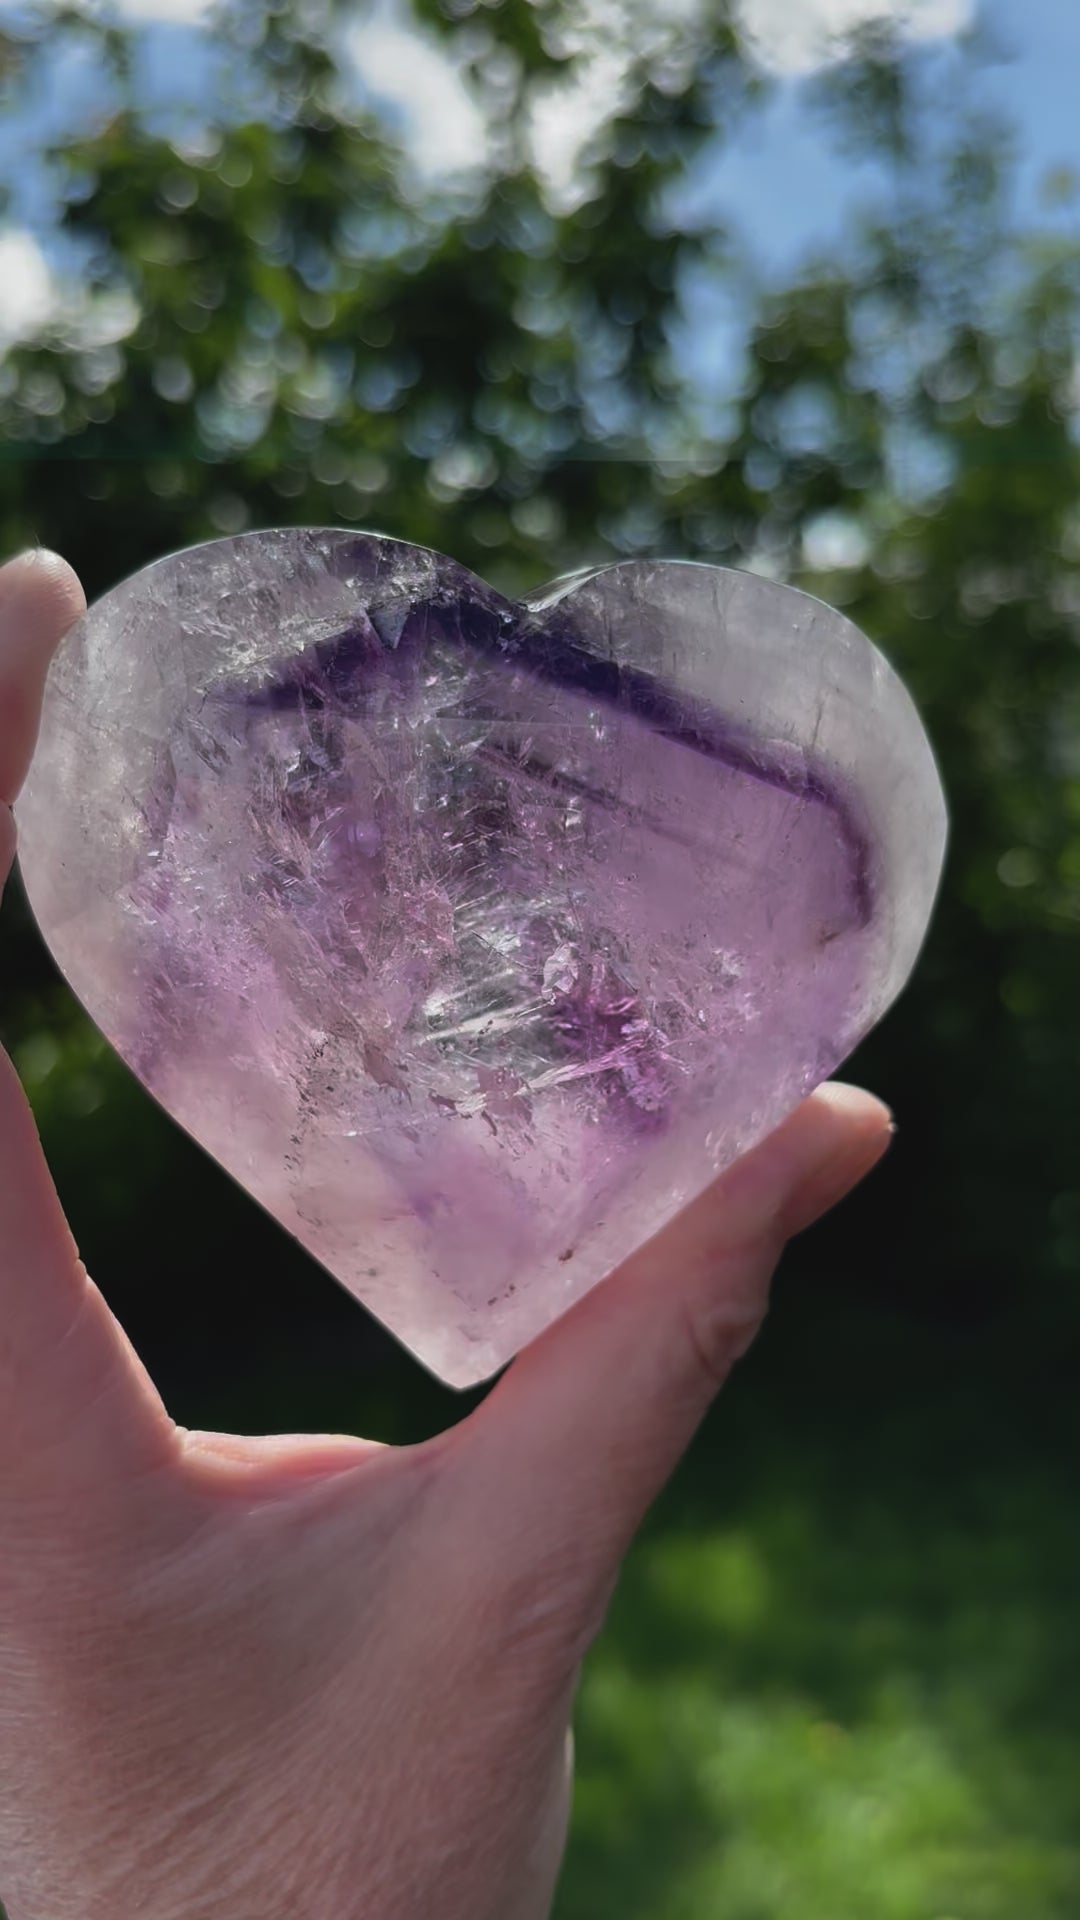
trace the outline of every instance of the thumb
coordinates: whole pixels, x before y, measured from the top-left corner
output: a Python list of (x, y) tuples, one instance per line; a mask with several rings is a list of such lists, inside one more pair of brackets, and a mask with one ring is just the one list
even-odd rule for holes
[(468, 1505), (476, 1507), (477, 1537), (518, 1579), (535, 1567), (574, 1566), (588, 1588), (606, 1588), (648, 1507), (673, 1470), (728, 1372), (749, 1346), (766, 1312), (770, 1281), (783, 1244), (853, 1188), (885, 1152), (892, 1133), (890, 1113), (879, 1101), (854, 1088), (832, 1084), (819, 1089), (778, 1130), (734, 1165), (700, 1198), (525, 1351), (459, 1433)]

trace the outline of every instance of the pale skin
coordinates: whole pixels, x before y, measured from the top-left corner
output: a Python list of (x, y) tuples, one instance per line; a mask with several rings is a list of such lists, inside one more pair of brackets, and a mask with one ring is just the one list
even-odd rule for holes
[[(571, 1723), (577, 1679), (638, 1526), (766, 1312), (771, 1276), (784, 1243), (845, 1195), (879, 1159), (891, 1135), (888, 1109), (855, 1088), (828, 1086), (520, 1357), (470, 1417), (429, 1443), (393, 1450), (344, 1435), (242, 1438), (177, 1427), (76, 1253), (13, 1067), (0, 1059), (0, 1892), (11, 1920), (478, 1920), (542, 1920), (550, 1912), (570, 1815)], [(17, 846), (14, 806), (33, 750), (43, 680), (52, 651), (84, 605), (77, 580), (59, 558), (35, 552), (0, 568), (0, 873), (6, 876)]]

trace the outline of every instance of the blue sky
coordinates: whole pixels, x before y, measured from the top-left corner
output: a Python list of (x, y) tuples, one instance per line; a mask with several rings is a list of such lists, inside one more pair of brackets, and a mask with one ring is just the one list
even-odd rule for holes
[[(713, 182), (718, 201), (736, 209), (767, 263), (785, 272), (806, 250), (845, 228), (853, 208), (872, 183), (831, 150), (805, 104), (805, 90), (796, 80), (782, 87), (759, 121), (720, 160)], [(980, 16), (1009, 51), (1009, 58), (985, 67), (980, 83), (981, 96), (1004, 109), (1016, 125), (1020, 160), (1018, 182), (1020, 203), (1025, 213), (1048, 217), (1041, 201), (1041, 186), (1050, 169), (1070, 163), (1080, 175), (1080, 0), (994, 0), (980, 9)]]
[[(977, 14), (1008, 54), (983, 70), (982, 96), (1004, 107), (1016, 125), (1020, 152), (1019, 190), (1024, 213), (1077, 222), (1076, 208), (1050, 217), (1040, 206), (1040, 185), (1051, 168), (1070, 163), (1080, 171), (1080, 0), (738, 0), (763, 62), (781, 77), (773, 102), (717, 159), (699, 190), (699, 199), (733, 211), (764, 266), (778, 275), (849, 227), (853, 209), (873, 186), (873, 176), (835, 154), (807, 106), (800, 75), (824, 64), (839, 43), (831, 35), (873, 14), (905, 19), (912, 36), (936, 44), (947, 61), (953, 33)], [(357, 0), (356, 20), (345, 39), (353, 83), (405, 128), (420, 172), (441, 173), (475, 153), (484, 129), (460, 75), (408, 25), (407, 0)], [(38, 251), (43, 205), (21, 156), (43, 136), (55, 136), (77, 121), (94, 101), (95, 79), (84, 60), (58, 54), (45, 87), (0, 128), (0, 174), (19, 173), (26, 192), (0, 235), (0, 344), (25, 312), (34, 316), (50, 298), (49, 271)], [(536, 137), (556, 190), (567, 191), (575, 148), (588, 124), (618, 95), (618, 37), (655, 32), (710, 0), (582, 0), (577, 85), (552, 96), (536, 119)], [(114, 0), (138, 26), (143, 87), (157, 99), (205, 94), (214, 41), (201, 22), (210, 0)]]

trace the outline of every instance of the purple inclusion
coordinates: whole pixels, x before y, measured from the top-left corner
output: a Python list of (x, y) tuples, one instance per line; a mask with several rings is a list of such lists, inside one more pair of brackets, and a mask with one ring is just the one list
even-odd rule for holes
[[(327, 958), (342, 1014), (384, 1004), (391, 1045), (363, 1039), (366, 1016), (359, 1016), (359, 1070), (382, 1117), (401, 1100), (421, 1128), (449, 1116), (480, 1079), (480, 1059), (505, 1065), (520, 1094), (485, 1103), (474, 1122), (501, 1136), (532, 1120), (532, 1081), (547, 1081), (540, 1101), (559, 1094), (600, 1107), (607, 1124), (643, 1141), (667, 1128), (693, 1041), (683, 1008), (675, 1008), (676, 1032), (665, 1014), (668, 983), (642, 949), (642, 921), (609, 937), (603, 886), (635, 883), (620, 847), (664, 841), (674, 860), (646, 858), (645, 895), (653, 928), (683, 917), (664, 868), (687, 875), (683, 852), (694, 847), (694, 821), (709, 830), (715, 802), (701, 776), (706, 761), (717, 767), (717, 802), (732, 805), (731, 775), (818, 810), (823, 829), (808, 836), (814, 848), (833, 840), (828, 937), (865, 928), (873, 918), (870, 850), (834, 780), (805, 756), (769, 750), (706, 703), (664, 687), (644, 670), (599, 657), (580, 643), (567, 608), (536, 613), (462, 582), (456, 567), (451, 579), (411, 602), (378, 579), (350, 626), (287, 660), (268, 683), (221, 686), (214, 702), (237, 719), (219, 732), (219, 750), (242, 775), (250, 747), (245, 717), (290, 729), (296, 773), (261, 817), (272, 836), (275, 809), (284, 834), (252, 848), (249, 875), (276, 908), (305, 925)], [(423, 931), (423, 874), (384, 861), (384, 850), (403, 834), (394, 796), (380, 800), (349, 745), (358, 733), (378, 740), (387, 723), (430, 700), (433, 754), (441, 716), (466, 729), (443, 792), (449, 811), (414, 814), (408, 837), (461, 841), (466, 849), (445, 882), (455, 904), (452, 974), (493, 981), (464, 1007), (476, 1037), (461, 1045), (436, 1025), (427, 1029), (429, 1080), (401, 1068), (414, 1015), (401, 1007), (400, 988), (415, 1011), (442, 982), (437, 933)], [(609, 823), (615, 865), (607, 875), (590, 863), (585, 921), (574, 927), (556, 910), (531, 908), (537, 871), (544, 876), (545, 807), (554, 803)], [(502, 987), (468, 931), (480, 893), (493, 888), (513, 903), (519, 958), (513, 984)], [(172, 941), (146, 989), (149, 1002), (198, 1004), (208, 988), (200, 942)], [(368, 973), (362, 944), (341, 938), (339, 902), (348, 902), (345, 919), (384, 945), (388, 909), (410, 919), (398, 922), (392, 1011)], [(169, 777), (150, 805), (161, 827), (203, 833)], [(162, 925), (174, 918), (169, 861), (145, 880)], [(610, 715), (613, 755), (589, 746), (582, 721)], [(547, 964), (561, 941), (573, 944), (573, 963), (549, 994)], [(648, 734), (677, 756), (641, 781)], [(154, 1086), (158, 1048), (148, 1034), (135, 1064)], [(838, 1005), (821, 1006), (822, 1055), (834, 1040)], [(507, 1047), (476, 1029), (487, 1008)], [(516, 1003), (530, 1001), (527, 1025), (509, 1030)], [(514, 818), (513, 792), (521, 796), (533, 828)], [(411, 1183), (418, 1212), (425, 1212), (425, 1178)], [(671, 805), (653, 804), (670, 780)], [(506, 731), (520, 713), (519, 742)], [(680, 777), (678, 748), (690, 755)]]
[[(869, 843), (836, 779), (804, 753), (786, 761), (705, 701), (665, 687), (643, 670), (593, 654), (573, 638), (572, 618), (559, 607), (546, 617), (499, 599), (491, 590), (488, 601), (448, 592), (411, 607), (402, 622), (376, 610), (292, 660), (278, 679), (240, 696), (245, 706), (275, 710), (338, 708), (352, 718), (361, 718), (387, 669), (404, 681), (434, 644), (464, 649), (523, 668), (537, 679), (645, 724), (654, 733), (792, 798), (821, 806), (830, 814), (847, 853), (852, 929), (866, 928), (874, 915), (874, 891)], [(600, 805), (618, 806), (619, 801), (540, 762), (518, 768)]]
[[(374, 739), (436, 681), (430, 713), (481, 735), (478, 747), (452, 755), (458, 788), (446, 814), (419, 814), (414, 826), (434, 841), (447, 821), (467, 848), (460, 859), (480, 877), (475, 887), (459, 867), (446, 884), (455, 897), (453, 973), (482, 980), (482, 953), (467, 932), (478, 894), (491, 887), (512, 901), (520, 937), (516, 981), (506, 990), (496, 980), (464, 1010), (474, 1024), (489, 1009), (493, 1027), (464, 1044), (436, 1028), (427, 1030), (429, 1079), (415, 1075), (413, 1013), (394, 1016), (390, 1049), (361, 1040), (356, 1066), (380, 1156), (399, 1170), (419, 1219), (445, 1219), (464, 1173), (421, 1146), (483, 1081), (480, 1059), (504, 1065), (512, 1087), (472, 1111), (481, 1138), (513, 1155), (532, 1130), (533, 1107), (562, 1097), (603, 1119), (604, 1138), (647, 1146), (682, 1112), (688, 1065), (698, 1044), (677, 1007), (674, 1030), (663, 1009), (668, 982), (642, 963), (638, 924), (638, 965), (604, 927), (608, 902), (593, 895), (580, 932), (547, 915), (530, 924), (534, 848), (506, 793), (521, 792), (528, 807), (579, 805), (613, 830), (613, 846), (666, 841), (676, 867), (695, 839), (679, 808), (693, 796), (706, 827), (712, 802), (690, 767), (652, 770), (655, 781), (676, 780), (671, 808), (650, 808), (650, 787), (639, 785), (645, 733), (718, 769), (717, 800), (732, 775), (821, 811), (820, 847), (831, 838), (839, 858), (830, 875), (830, 936), (864, 930), (873, 917), (870, 850), (837, 783), (805, 756), (765, 747), (706, 703), (659, 685), (648, 672), (589, 653), (564, 608), (536, 613), (454, 583), (416, 599), (379, 599), (379, 583), (350, 626), (286, 661), (269, 683), (219, 688), (217, 701), (237, 715), (295, 727), (296, 779), (279, 797), (282, 825), (308, 849), (327, 848), (319, 879), (281, 849), (258, 855), (251, 876), (323, 946), (341, 1008), (373, 1004), (365, 960), (332, 923), (332, 901), (348, 900), (348, 917), (378, 941), (390, 907), (414, 924), (424, 911), (416, 871), (404, 880), (381, 856), (394, 835), (375, 819), (380, 803), (347, 745), (358, 731)], [(441, 982), (437, 940), (414, 936), (401, 921), (393, 991), (406, 987), (414, 1011)], [(540, 978), (558, 941), (575, 942), (575, 961), (552, 995), (540, 995)], [(616, 760), (581, 745), (584, 717), (611, 715)], [(653, 855), (648, 912), (654, 927), (678, 912)], [(821, 1057), (830, 1072), (839, 1006), (834, 993), (821, 1002)], [(181, 984), (184, 957), (173, 949), (161, 989), (170, 997)], [(533, 998), (531, 1021), (498, 1039), (519, 1001)], [(620, 856), (601, 885), (625, 885), (631, 874)], [(297, 1083), (302, 1113), (320, 1099), (314, 1083)], [(521, 744), (506, 738), (515, 712), (521, 712)], [(539, 750), (553, 734), (566, 764)], [(244, 765), (246, 721), (239, 736), (228, 726)], [(400, 1136), (385, 1128), (391, 1111), (400, 1114)], [(619, 790), (619, 766), (624, 766), (632, 800)], [(155, 1083), (151, 1060), (139, 1060), (145, 1078)], [(533, 1096), (536, 1074), (549, 1088)]]
[[(407, 1192), (416, 1218), (442, 1228), (448, 1272), (470, 1272), (470, 1208), (481, 1235), (510, 1245), (552, 1174), (557, 1129), (595, 1206), (610, 1180), (686, 1113), (696, 1074), (705, 1071), (708, 1101), (752, 1102), (752, 1089), (740, 1090), (739, 985), (722, 991), (672, 949), (670, 970), (658, 956), (671, 924), (699, 943), (708, 917), (684, 908), (695, 834), (724, 826), (735, 778), (814, 809), (821, 826), (804, 826), (810, 863), (832, 842), (822, 897), (829, 938), (866, 928), (873, 906), (868, 846), (836, 782), (805, 756), (767, 748), (711, 707), (583, 647), (565, 608), (543, 614), (465, 589), (457, 568), (451, 583), (410, 602), (375, 580), (369, 604), (347, 627), (290, 658), (262, 686), (235, 682), (217, 689), (219, 769), (233, 763), (220, 798), (244, 791), (249, 754), (296, 768), (275, 800), (236, 822), (243, 834), (259, 815), (243, 881), (267, 904), (251, 916), (255, 954), (275, 916), (284, 913), (322, 953), (317, 1028), (340, 1025), (330, 1044), (336, 1078), (328, 1095), (323, 1045), (296, 1061), (294, 1154), (306, 1155), (313, 1114), (338, 1111)], [(234, 993), (233, 948), (220, 961), (193, 930), (173, 933), (144, 991), (157, 1012), (131, 1057), (151, 1087), (160, 1079), (159, 1036), (170, 1032), (170, 1011)], [(437, 759), (441, 725), (450, 727), (441, 813), (372, 784), (357, 737), (411, 750), (408, 716), (426, 707), (432, 731), (414, 750)], [(561, 850), (586, 902), (575, 926), (551, 901), (558, 852), (542, 813), (553, 804), (552, 821), (578, 804), (593, 821), (610, 868), (591, 858), (577, 875), (573, 845)], [(831, 1070), (850, 999), (851, 954), (823, 987), (796, 987), (809, 1052)], [(196, 869), (213, 791), (170, 779), (156, 797), (162, 830), (181, 836), (180, 868)], [(262, 1050), (264, 1006), (311, 1004), (306, 982), (284, 975), (261, 1010), (231, 1003), (252, 1054)], [(471, 927), (485, 912), (493, 895), (496, 933), (512, 919), (518, 948), (509, 985)], [(435, 876), (426, 905), (424, 863), (401, 867), (402, 839), (429, 849), (460, 841), (455, 865)], [(170, 858), (146, 875), (146, 901), (164, 928), (175, 924)], [(420, 1012), (449, 980), (458, 1008), (443, 1024)], [(688, 996), (699, 991), (711, 1024), (701, 1033), (688, 1024)], [(591, 745), (586, 723), (609, 714), (609, 751)], [(433, 921), (440, 886), (453, 903), (452, 931)], [(559, 942), (573, 946), (573, 960), (547, 991)], [(618, 921), (616, 901), (632, 894), (637, 919)], [(504, 1193), (491, 1168), (493, 1151), (511, 1184)], [(646, 734), (665, 747), (650, 767)], [(717, 768), (716, 810), (705, 767)], [(543, 1234), (544, 1207), (528, 1233)]]

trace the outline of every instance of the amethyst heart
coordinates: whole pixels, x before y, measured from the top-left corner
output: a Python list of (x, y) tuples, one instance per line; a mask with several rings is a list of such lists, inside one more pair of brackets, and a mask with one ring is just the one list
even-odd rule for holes
[(404, 543), (350, 532), (286, 529), (209, 544), (163, 560), (106, 595), (66, 639), (49, 677), (39, 752), (18, 810), (23, 878), (45, 937), (76, 994), (146, 1087), (268, 1211), (448, 1383), (482, 1380), (639, 1245), (838, 1065), (902, 988), (925, 933), (942, 862), (946, 813), (933, 758), (911, 700), (890, 668), (848, 620), (806, 595), (752, 575), (689, 563), (620, 563), (577, 576), (513, 605), (454, 562)]

